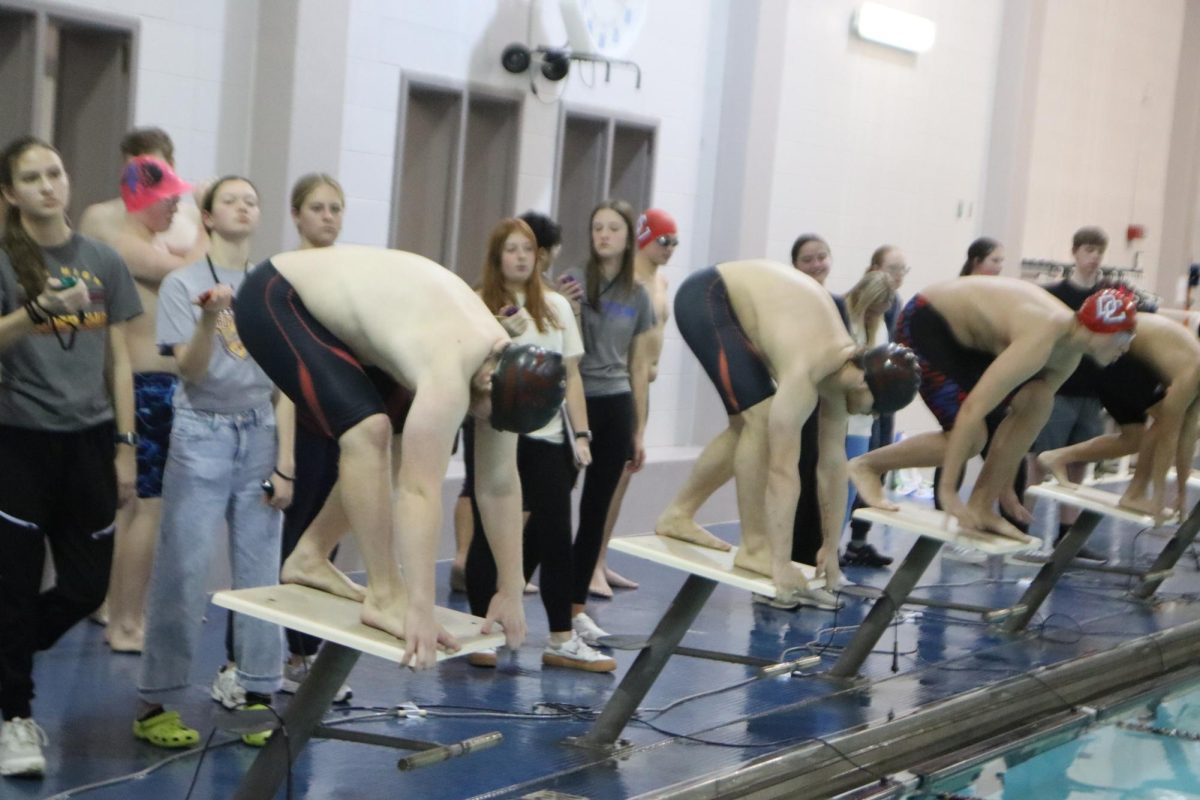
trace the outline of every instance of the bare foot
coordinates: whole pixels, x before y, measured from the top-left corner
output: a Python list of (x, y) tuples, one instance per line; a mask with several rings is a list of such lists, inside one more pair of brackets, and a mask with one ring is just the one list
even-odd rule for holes
[(305, 558), (298, 548), (284, 563), (280, 575), (280, 583), (292, 583), (307, 586), (358, 602), (363, 602), (367, 596), (366, 588), (352, 581), (327, 559)]
[(734, 560), (734, 566), (743, 569), (768, 577), (772, 576), (771, 560), (768, 552), (757, 553), (743, 546), (739, 548)]
[(999, 501), (1001, 507), (1011, 518), (1024, 525), (1029, 525), (1033, 520), (1033, 516), (1024, 506), (1019, 500), (1013, 487), (1010, 484), (1001, 494)]
[(1131, 496), (1127, 491), (1118, 501), (1118, 506), (1126, 510), (1156, 518), (1165, 517), (1163, 505), (1143, 496)]
[(692, 519), (668, 513), (664, 513), (656, 522), (655, 531), (657, 535), (677, 539), (694, 544), (722, 551), (730, 551), (732, 545), (717, 537), (698, 525)]
[(860, 458), (850, 459), (847, 467), (848, 477), (853, 483), (862, 502), (871, 507), (892, 511), (899, 510), (899, 506), (888, 500), (884, 492), (881, 474), (867, 467)]
[(611, 587), (622, 589), (636, 589), (640, 587), (638, 583), (621, 575), (610, 568), (605, 567), (605, 576)]
[[(387, 603), (368, 593), (363, 602), (360, 619), (363, 624), (383, 631), (397, 638), (405, 641), (406, 653), (411, 654), (414, 647), (406, 635), (406, 620), (417, 620), (417, 630), (421, 629), (420, 616), (411, 619), (408, 613), (406, 600), (401, 593), (400, 599)], [(436, 630), (436, 640), (437, 650), (443, 652), (457, 651), (461, 646), (453, 636), (429, 617), (428, 620)]]
[(966, 520), (959, 516), (960, 524), (977, 530), (996, 534), (1028, 544), (1040, 541), (1025, 533), (991, 509), (983, 510), (967, 505), (968, 513)]
[(1036, 455), (1036, 460), (1042, 470), (1051, 474), (1058, 483), (1067, 487), (1074, 488), (1077, 484), (1069, 479), (1066, 463), (1058, 459), (1055, 455), (1058, 451), (1046, 451)]
[(589, 586), (589, 595), (603, 599), (610, 599), (614, 596), (612, 589), (607, 582), (603, 570), (597, 568), (593, 573)]
[(363, 600), (363, 604), (360, 619), (363, 624), (383, 631), (399, 639), (404, 639), (404, 620), (407, 608), (406, 602), (402, 600), (389, 604), (382, 603), (368, 592)]
[(105, 639), (112, 651), (118, 653), (138, 654), (142, 652), (144, 644), (144, 629), (131, 629), (124, 626), (118, 626), (110, 624), (105, 633)]

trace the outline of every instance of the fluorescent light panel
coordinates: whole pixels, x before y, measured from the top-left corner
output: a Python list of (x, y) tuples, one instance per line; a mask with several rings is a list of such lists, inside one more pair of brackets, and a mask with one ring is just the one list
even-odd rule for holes
[(887, 46), (915, 53), (927, 52), (935, 42), (936, 26), (932, 20), (885, 6), (874, 2), (864, 2), (854, 15), (852, 26), (855, 33), (863, 39)]

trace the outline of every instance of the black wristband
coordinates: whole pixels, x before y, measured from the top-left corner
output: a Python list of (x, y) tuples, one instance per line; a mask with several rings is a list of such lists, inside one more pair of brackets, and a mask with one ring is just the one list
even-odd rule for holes
[(49, 318), (41, 312), (35, 301), (30, 301), (24, 304), (24, 309), (34, 325), (39, 325), (45, 323)]
[(282, 473), (278, 468), (273, 469), (273, 474), (281, 478), (289, 481), (294, 483), (295, 479), (294, 476), (290, 476)]

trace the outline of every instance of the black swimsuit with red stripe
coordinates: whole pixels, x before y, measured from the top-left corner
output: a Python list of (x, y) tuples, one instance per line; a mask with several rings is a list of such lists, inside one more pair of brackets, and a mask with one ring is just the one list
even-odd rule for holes
[(401, 430), (412, 400), (412, 393), (380, 369), (364, 366), (348, 347), (318, 321), (305, 306), (295, 289), (267, 259), (248, 274), (237, 295), (237, 329), (242, 341), (252, 356), (271, 379), (296, 405), (298, 421), (313, 432), (336, 439), (367, 417), (380, 413), (388, 414), (396, 431)]
[(764, 360), (741, 326), (730, 303), (727, 288), (716, 266), (693, 272), (679, 285), (674, 302), (676, 322), (682, 336), (701, 364), (717, 389), (729, 415), (739, 414), (774, 395), (775, 385)]

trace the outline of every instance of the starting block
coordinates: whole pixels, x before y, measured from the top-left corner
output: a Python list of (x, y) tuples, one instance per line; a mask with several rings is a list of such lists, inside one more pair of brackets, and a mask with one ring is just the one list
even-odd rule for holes
[[(399, 662), (406, 648), (404, 641), (360, 623), (361, 603), (300, 585), (283, 585), (217, 592), (212, 599), (217, 606), (326, 639), (309, 674), (281, 717), (288, 736), (272, 736), (246, 773), (233, 798), (237, 800), (257, 800), (275, 796), (290, 768), (289, 755), (293, 763), (311, 737), (338, 739), (418, 751), (400, 760), (397, 768), (409, 770), (496, 745), (503, 739), (497, 731), (447, 745), (322, 726), (321, 721), (362, 652)], [(457, 638), (462, 648), (454, 653), (437, 653), (438, 661), (505, 644), (504, 634), (481, 634), (483, 619), (439, 606), (435, 611), (435, 621)]]
[(1118, 506), (1118, 494), (1086, 486), (1070, 487), (1055, 483), (1044, 483), (1027, 488), (1027, 494), (1080, 508), (1081, 514), (1057, 546), (1026, 592), (1029, 597), (1037, 588), (1040, 594), (1037, 600), (1038, 606), (1050, 589), (1042, 586), (1043, 576), (1052, 584), (1067, 567), (1075, 567), (1104, 572), (1130, 575), (1139, 578), (1139, 583), (1131, 592), (1133, 597), (1144, 600), (1150, 598), (1165, 579), (1169, 577), (1176, 563), (1191, 545), (1200, 529), (1200, 503), (1196, 504), (1148, 570), (1089, 564), (1073, 560), (1102, 517), (1107, 516), (1137, 525), (1143, 529), (1155, 525), (1153, 517)]
[[(771, 597), (776, 597), (775, 585), (768, 577), (733, 566), (738, 550), (721, 551), (654, 534), (626, 537), (613, 537), (608, 548), (689, 573), (688, 577), (651, 635), (634, 643), (612, 642), (613, 646), (640, 650), (639, 655), (616, 689), (591, 729), (585, 735), (569, 739), (569, 743), (582, 747), (614, 749), (620, 746), (619, 736), (673, 654), (741, 663), (760, 667), (765, 674), (816, 665), (820, 657), (813, 656), (783, 663), (679, 646), (681, 640), (719, 583)], [(824, 582), (816, 579), (814, 567), (795, 563), (813, 588), (823, 587)]]
[[(896, 611), (906, 603), (930, 604), (924, 600), (909, 598), (911, 592), (943, 545), (947, 543), (977, 550), (986, 554), (999, 556), (1023, 552), (1037, 546), (1038, 540), (1029, 537), (1027, 541), (1020, 541), (988, 532), (959, 528), (950, 516), (943, 512), (904, 503), (898, 512), (866, 507), (855, 511), (853, 517), (918, 534), (918, 538), (879, 596), (856, 633), (828, 674), (833, 678), (855, 678), (862, 664), (884, 634)], [(973, 606), (956, 605), (957, 608), (990, 615), (991, 620), (1023, 611), (1020, 605), (1007, 609), (989, 609)]]

